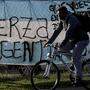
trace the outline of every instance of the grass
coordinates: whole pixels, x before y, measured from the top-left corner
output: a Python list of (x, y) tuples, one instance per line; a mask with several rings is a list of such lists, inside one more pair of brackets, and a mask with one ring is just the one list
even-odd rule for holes
[(0, 75), (0, 90), (30, 90), (31, 86), (29, 77), (27, 80), (27, 78), (22, 76), (23, 75), (17, 74), (10, 74), (6, 73), (8, 74), (4, 73), (2, 74), (1, 72)]
[[(16, 73), (18, 74), (14, 73), (9, 74), (11, 73), (0, 73), (0, 90), (32, 90), (31, 81), (30, 83), (30, 78), (29, 77), (21, 76), (23, 75)], [(61, 76), (61, 82), (59, 83), (61, 87), (69, 87), (70, 85), (69, 75), (68, 72), (63, 72)], [(90, 85), (90, 77), (86, 77), (85, 79), (84, 77), (85, 82)], [(37, 83), (37, 84), (43, 86), (41, 85), (46, 83), (44, 82), (43, 80), (41, 84), (38, 80)], [(50, 81), (48, 85), (50, 85), (52, 83), (52, 79), (51, 82)]]

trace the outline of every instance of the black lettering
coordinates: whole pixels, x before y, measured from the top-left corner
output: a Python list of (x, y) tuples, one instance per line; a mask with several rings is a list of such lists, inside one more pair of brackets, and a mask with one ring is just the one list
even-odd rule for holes
[[(41, 38), (48, 38), (48, 32), (47, 27), (48, 23), (46, 18), (37, 18), (37, 20), (44, 20), (46, 24), (44, 25), (46, 26), (42, 26), (37, 29), (36, 34)], [(42, 36), (44, 35), (41, 36), (39, 33), (39, 30), (43, 30), (41, 29), (44, 28), (46, 33), (46, 36)]]
[[(5, 19), (0, 19), (0, 22), (5, 22)], [(7, 34), (0, 34), (0, 36), (7, 36)], [(3, 28), (5, 27), (0, 25), (0, 29), (5, 29)]]
[(49, 10), (55, 13), (56, 13), (56, 5), (50, 5), (49, 8)]
[(6, 46), (8, 42), (9, 41), (2, 41), (1, 44), (1, 55), (5, 57), (5, 58), (9, 58), (13, 57), (13, 50), (11, 49), (6, 48), (5, 44)]
[(51, 17), (51, 21), (55, 21), (58, 20), (58, 15), (52, 15)]
[[(14, 16), (9, 19), (10, 23), (10, 37), (12, 37), (12, 28), (15, 27), (18, 33), (20, 40), (21, 38), (21, 37), (18, 29), (16, 25), (18, 23), (19, 19), (16, 17)], [(15, 23), (15, 21), (16, 21), (16, 22)]]
[[(21, 56), (20, 54), (19, 56), (19, 52), (22, 50), (19, 48), (17, 48), (17, 43), (19, 46), (20, 42), (14, 42), (13, 55), (14, 58), (20, 58)], [(18, 57), (17, 55), (18, 52)]]
[(32, 59), (32, 56), (30, 51), (30, 47), (28, 42), (26, 41), (23, 42), (24, 46), (24, 54), (23, 58), (24, 56), (23, 61), (26, 61), (26, 53), (28, 50), (29, 60), (30, 61), (32, 61), (31, 57)]
[(28, 23), (26, 27), (27, 28), (22, 28), (26, 30), (25, 31), (23, 35), (23, 37), (30, 38), (31, 39), (35, 39), (36, 37), (36, 35), (32, 37), (26, 35), (29, 30), (30, 32), (31, 28), (29, 28), (30, 22), (32, 19), (33, 18), (27, 18), (23, 17), (23, 18), (28, 19)]

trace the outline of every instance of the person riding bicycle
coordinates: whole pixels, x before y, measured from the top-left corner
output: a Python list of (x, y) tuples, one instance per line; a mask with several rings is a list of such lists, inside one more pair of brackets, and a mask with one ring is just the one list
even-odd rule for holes
[(53, 34), (49, 40), (45, 45), (53, 43), (56, 38), (63, 29), (63, 23), (62, 21), (66, 22), (67, 26), (69, 27), (66, 31), (65, 39), (63, 40), (60, 46), (61, 50), (65, 51), (66, 52), (71, 51), (69, 50), (73, 50), (73, 61), (75, 65), (77, 70), (76, 83), (75, 83), (76, 85), (82, 81), (82, 66), (81, 59), (82, 53), (87, 45), (88, 45), (89, 41), (89, 37), (86, 31), (85, 33), (83, 29), (82, 31), (82, 26), (78, 19), (69, 11), (67, 9), (65, 6), (63, 6), (58, 9), (59, 13), (60, 21), (59, 28), (58, 26), (57, 30), (55, 30)]

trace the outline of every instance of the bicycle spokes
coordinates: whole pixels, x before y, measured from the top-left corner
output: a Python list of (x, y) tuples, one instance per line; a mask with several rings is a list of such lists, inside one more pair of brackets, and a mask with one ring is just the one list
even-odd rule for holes
[(46, 67), (45, 71), (43, 76), (46, 77), (48, 77), (50, 73), (50, 70), (51, 64), (47, 64)]
[[(42, 61), (41, 61), (35, 66), (34, 67), (31, 73), (31, 81), (33, 85), (36, 90), (53, 90), (56, 86), (59, 81), (59, 77), (60, 77), (58, 69), (55, 64), (53, 64), (46, 60)], [(37, 68), (39, 68), (39, 72), (37, 73)], [(41, 86), (37, 86), (39, 85), (36, 83), (40, 83)], [(35, 72), (36, 74), (34, 74)]]

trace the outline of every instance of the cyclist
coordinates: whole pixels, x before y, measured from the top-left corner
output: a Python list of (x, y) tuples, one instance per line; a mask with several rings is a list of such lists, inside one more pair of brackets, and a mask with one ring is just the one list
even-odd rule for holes
[(58, 11), (59, 11), (60, 23), (58, 29), (57, 27), (57, 31), (56, 29), (53, 34), (49, 40), (45, 45), (53, 43), (56, 38), (63, 29), (63, 25), (64, 25), (62, 21), (66, 22), (66, 23), (68, 27), (68, 29), (66, 31), (65, 39), (63, 40), (60, 46), (61, 50), (62, 50), (66, 52), (67, 52), (71, 50), (73, 50), (73, 61), (75, 65), (77, 70), (76, 83), (73, 84), (77, 85), (80, 84), (81, 80), (82, 82), (82, 66), (81, 59), (82, 53), (87, 45), (88, 45), (89, 41), (89, 37), (86, 31), (85, 33), (84, 30), (82, 30), (81, 24), (77, 18), (69, 11), (67, 9), (65, 6), (61, 6), (63, 7), (60, 7)]

